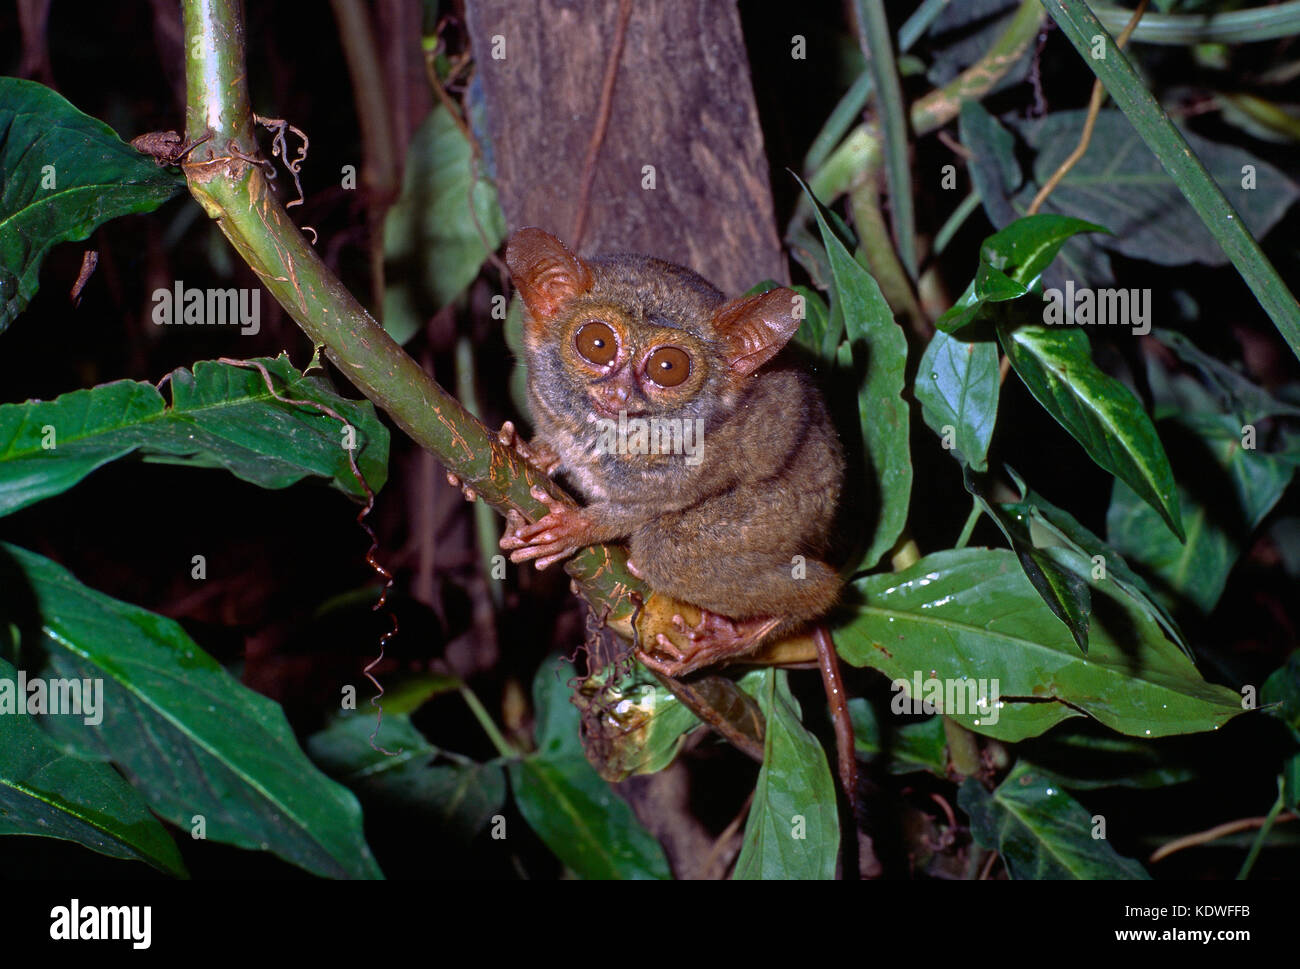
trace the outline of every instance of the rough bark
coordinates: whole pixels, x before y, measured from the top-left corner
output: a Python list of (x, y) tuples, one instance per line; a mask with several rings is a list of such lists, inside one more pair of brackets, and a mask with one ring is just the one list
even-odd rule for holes
[[(580, 252), (588, 255), (618, 251), (643, 252), (691, 267), (731, 295), (767, 277), (783, 282), (788, 278), (776, 228), (768, 172), (737, 8), (724, 0), (635, 0), (617, 73), (608, 128), (599, 153)], [(535, 224), (567, 240), (572, 238), (589, 141), (597, 121), (603, 81), (618, 22), (618, 4), (609, 0), (467, 0), (467, 20), (486, 99), (487, 133), (503, 210), (511, 229)], [(655, 188), (643, 188), (646, 166), (654, 166)]]

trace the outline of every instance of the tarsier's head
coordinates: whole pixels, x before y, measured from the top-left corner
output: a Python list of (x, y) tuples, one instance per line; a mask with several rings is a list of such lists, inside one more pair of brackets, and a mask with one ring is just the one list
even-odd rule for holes
[(790, 340), (799, 324), (796, 293), (785, 288), (731, 301), (692, 271), (648, 256), (621, 255), (585, 260), (575, 255), (558, 238), (538, 228), (523, 228), (510, 239), (505, 260), (525, 305), (524, 339), (528, 357), (530, 385), (556, 415), (578, 422), (627, 417), (674, 417), (711, 421), (725, 417), (741, 398), (745, 383)]

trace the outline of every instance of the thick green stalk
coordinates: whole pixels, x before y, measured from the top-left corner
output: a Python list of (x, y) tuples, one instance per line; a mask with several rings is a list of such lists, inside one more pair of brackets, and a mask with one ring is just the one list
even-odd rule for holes
[(891, 203), (893, 228), (899, 255), (909, 277), (915, 281), (918, 269), (914, 205), (912, 192), (907, 119), (889, 28), (882, 0), (856, 0), (855, 6), (861, 47), (874, 80), (877, 113), (885, 135), (885, 172)]
[[(1022, 0), (1021, 4), (1003, 32), (977, 62), (948, 84), (931, 92), (914, 102), (910, 109), (910, 123), (914, 136), (919, 137), (934, 132), (955, 118), (964, 102), (981, 98), (1004, 76), (1035, 40), (1044, 17), (1039, 0)], [(807, 179), (810, 189), (827, 206), (852, 188), (862, 169), (879, 157), (882, 147), (863, 123), (853, 129), (842, 142)], [(787, 238), (793, 229), (812, 218), (812, 208), (805, 198), (800, 198), (787, 230)]]
[[(546, 512), (545, 506), (528, 493), (535, 484), (560, 499), (566, 497), (554, 483), (503, 445), (395, 343), (324, 264), (269, 188), (253, 133), (244, 56), (242, 16), (239, 0), (185, 0), (183, 11), (187, 62), (187, 135), (192, 139), (213, 136), (191, 154), (185, 169), (191, 192), (280, 304), (353, 385), (388, 414), (397, 426), (475, 489), (482, 498), (502, 513), (514, 506), (532, 519)], [(649, 591), (626, 571), (623, 550), (598, 546), (578, 553), (566, 567), (593, 608), (611, 621), (627, 620), (635, 610), (634, 592), (647, 596)]]

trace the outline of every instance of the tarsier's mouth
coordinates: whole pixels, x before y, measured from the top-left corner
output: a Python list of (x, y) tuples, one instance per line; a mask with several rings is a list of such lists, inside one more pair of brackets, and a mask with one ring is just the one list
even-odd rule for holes
[(647, 412), (634, 406), (630, 407), (625, 403), (616, 403), (594, 395), (590, 395), (591, 413), (590, 417), (617, 420), (622, 414), (628, 419), (645, 416)]

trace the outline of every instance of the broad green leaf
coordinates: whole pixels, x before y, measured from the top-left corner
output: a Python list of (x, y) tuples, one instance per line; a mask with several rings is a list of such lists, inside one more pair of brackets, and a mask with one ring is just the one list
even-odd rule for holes
[(1242, 447), (1242, 430), (1238, 418), (1229, 415), (1187, 414), (1177, 425), (1191, 431), (1200, 443), (1199, 453), (1188, 456), (1178, 492), (1187, 540), (1181, 543), (1141, 499), (1122, 482), (1116, 481), (1107, 515), (1108, 541), (1132, 561), (1143, 566), (1158, 578), (1166, 591), (1187, 599), (1205, 614), (1212, 611), (1249, 536), (1278, 501), (1293, 477), (1295, 463), (1286, 456)]
[[(1069, 243), (1072, 259), (1083, 265), (1092, 263), (1088, 248), (1097, 247), (1163, 265), (1203, 264), (1219, 266), (1228, 262), (1227, 256), (1124, 114), (1118, 110), (1104, 110), (1097, 116), (1088, 150), (1054, 189), (1044, 205), (1044, 211), (1085, 218), (1108, 226), (1114, 235), (1086, 237)], [(1183, 135), (1256, 239), (1262, 239), (1300, 195), (1295, 184), (1277, 169), (1247, 151), (1184, 131)], [(1034, 150), (1033, 177), (1016, 195), (1012, 204), (1023, 212), (1046, 179), (1052, 176), (1078, 143), (1087, 111), (1055, 111), (1041, 119), (1020, 122), (1017, 126), (1026, 143)], [(1082, 278), (1074, 280), (1080, 286), (1109, 281)], [(1254, 177), (1247, 188), (1246, 171)]]
[(1130, 568), (1121, 554), (1079, 523), (1071, 514), (1055, 506), (1028, 487), (1015, 471), (1008, 467), (1008, 472), (1024, 496), (1020, 502), (1003, 504), (1003, 508), (1011, 514), (1022, 516), (1028, 524), (1034, 544), (1053, 553), (1073, 552), (1074, 556), (1067, 565), (1078, 575), (1090, 575), (1098, 581), (1108, 581), (1135, 606), (1145, 612), (1162, 626), (1169, 637), (1190, 657), (1191, 652), (1176, 622), (1145, 581)]
[(1087, 653), (1091, 598), (1086, 578), (1088, 571), (1062, 566), (1048, 551), (1035, 546), (1023, 515), (1004, 510), (986, 498), (982, 485), (967, 466), (963, 470), (965, 487), (1006, 537), (1026, 576), (1053, 614), (1065, 624), (1081, 650)]
[(1080, 233), (1107, 231), (1102, 227), (1083, 220), (1050, 214), (1038, 214), (1021, 218), (985, 239), (981, 246), (980, 259), (974, 279), (954, 305), (935, 322), (939, 330), (952, 333), (988, 316), (988, 305), (1018, 299), (1040, 288), (1041, 276), (1068, 239)]
[[(91, 728), (72, 718), (47, 718), (46, 727), (77, 754), (115, 762), (158, 815), (188, 832), (197, 816), (204, 818), (207, 839), (271, 852), (313, 873), (333, 877), (382, 877), (363, 838), (360, 808), (352, 794), (320, 773), (305, 756), (279, 706), (241, 685), (195, 644), (176, 622), (87, 588), (56, 563), (18, 547), (3, 544), (5, 580), (0, 586), (0, 603), (6, 619), (22, 629), (39, 630), (40, 642), (25, 642), (24, 649), (42, 649), (50, 660), (42, 675), (102, 680), (104, 692), (104, 722)], [(37, 614), (16, 613), (29, 589)]]
[(1091, 584), (1093, 610), (1088, 656), (1082, 656), (1066, 628), (1046, 607), (1009, 550), (971, 548), (930, 554), (904, 571), (864, 577), (852, 585), (859, 598), (851, 618), (835, 631), (840, 656), (849, 664), (875, 667), (904, 685), (915, 701), (937, 687), (945, 698), (939, 709), (969, 729), (1009, 742), (1035, 736), (1068, 717), (1087, 715), (1122, 733), (1143, 738), (1212, 730), (1242, 712), (1240, 697), (1228, 688), (1207, 683), (1151, 617), (1100, 583)]
[(1073, 721), (1071, 725), (1052, 730), (1044, 736), (1027, 741), (1017, 749), (1031, 762), (1054, 773), (1069, 789), (1076, 790), (1115, 788), (1153, 789), (1194, 781), (1207, 758), (1207, 745), (1204, 737), (1181, 737), (1151, 740), (1119, 736), (1086, 721)]
[(837, 330), (832, 327), (832, 316), (826, 303), (816, 291), (804, 286), (794, 286), (794, 291), (805, 298), (805, 317), (794, 337), (796, 343), (804, 348), (816, 359), (822, 361), (825, 366), (834, 366), (835, 360), (834, 351), (842, 338), (842, 326)]
[[(365, 495), (350, 471), (342, 423), (313, 408), (275, 400), (258, 371), (214, 362), (198, 362), (192, 372), (178, 368), (169, 376), (171, 406), (151, 383), (122, 380), (62, 395), (54, 400), (0, 405), (0, 516), (69, 489), (100, 466), (135, 452), (152, 461), (226, 469), (240, 478), (266, 488), (284, 488), (310, 475), (331, 479), (334, 487), (358, 498)], [(301, 375), (283, 354), (274, 360), (261, 358), (281, 398), (319, 402), (343, 416), (354, 430), (357, 463), (372, 490), (378, 491), (386, 481), (388, 434), (369, 401), (351, 401), (338, 396), (322, 378)]]
[(580, 739), (578, 710), (570, 703), (568, 682), (573, 674), (572, 666), (546, 663), (539, 671), (532, 686), (537, 720), (537, 751), (509, 764), (510, 781), (516, 802), (527, 823), (566, 866), (583, 878), (618, 879), (665, 879), (671, 877), (666, 858), (658, 842), (639, 824), (627, 803), (618, 797), (585, 759)]
[(1264, 709), (1277, 718), (1287, 726), (1296, 742), (1300, 744), (1300, 651), (1293, 651), (1286, 662), (1271, 674), (1265, 682), (1260, 694), (1260, 701)]
[(383, 325), (398, 343), (405, 343), (438, 311), (458, 297), (475, 278), (486, 259), (499, 247), (507, 232), (494, 188), (457, 123), (443, 105), (437, 105), (416, 132), (407, 150), (402, 192), (386, 215), (384, 228), (385, 282)]
[(1137, 862), (1119, 855), (1105, 838), (1095, 837), (1091, 814), (1062, 788), (1060, 780), (1043, 770), (1021, 761), (991, 794), (973, 778), (968, 778), (959, 791), (958, 805), (970, 816), (972, 836), (983, 846), (1000, 852), (1011, 878), (1033, 880), (1058, 879), (1149, 879), (1145, 869)]
[(1157, 510), (1177, 536), (1183, 537), (1174, 479), (1163, 447), (1153, 425), (1137, 398), (1121, 383), (1105, 374), (1092, 362), (1088, 338), (1080, 329), (1031, 325), (1015, 327), (999, 321), (998, 337), (1014, 369), (1039, 403), (1082, 445), (1093, 461), (1132, 488)]
[(978, 99), (968, 99), (962, 103), (959, 121), (959, 134), (962, 145), (974, 154), (969, 169), (972, 185), (978, 193), (987, 216), (994, 226), (1001, 227), (1013, 222), (1020, 214), (1010, 206), (1008, 199), (1020, 186), (1023, 180), (1021, 168), (1015, 156), (1014, 138), (988, 111)]
[(602, 778), (615, 782), (636, 774), (654, 773), (667, 767), (676, 756), (688, 732), (701, 723), (694, 713), (638, 663), (615, 682), (609, 682), (619, 664), (612, 664), (588, 676), (580, 685), (574, 698), (583, 723), (582, 736), (584, 753)]
[(948, 428), (952, 429), (952, 448), (956, 457), (978, 471), (987, 470), (987, 453), (995, 425), (1000, 385), (996, 345), (992, 341), (964, 342), (937, 329), (920, 362), (915, 387), (915, 394), (922, 407), (922, 415), (927, 425), (948, 444)]
[(184, 866), (175, 843), (130, 785), (109, 764), (78, 758), (59, 748), (37, 725), (34, 716), (17, 713), (19, 675), (13, 666), (0, 658), (0, 835), (32, 835), (73, 841), (107, 856), (140, 860), (170, 874), (184, 875)]
[(918, 722), (909, 722), (892, 731), (883, 730), (873, 707), (865, 698), (853, 697), (848, 703), (854, 731), (855, 751), (859, 758), (875, 758), (885, 754), (890, 773), (901, 774), (924, 770), (940, 777), (947, 777), (947, 741), (941, 717), (932, 716)]
[(1253, 424), (1270, 417), (1280, 416), (1293, 417), (1300, 416), (1300, 408), (1279, 400), (1230, 366), (1202, 351), (1182, 333), (1153, 327), (1151, 335), (1171, 349), (1185, 362), (1193, 366), (1200, 374), (1204, 382), (1215, 398), (1217, 411), (1233, 414), (1243, 424)]
[(833, 879), (839, 847), (839, 830), (835, 789), (824, 751), (816, 738), (802, 725), (800, 706), (789, 690), (787, 671), (768, 668), (747, 681), (767, 718), (764, 757), (746, 827), (743, 846), (733, 874), (734, 879)]
[[(1091, 57), (1095, 38), (1102, 33), (1101, 25), (1084, 0), (1045, 0), (1044, 5), (1089, 69), (1093, 71), (1174, 182), (1242, 276), (1295, 354), (1300, 357), (1300, 305), (1258, 244), (1256, 238), (1208, 172), (1198, 156), (1133, 67), (1125, 53), (1113, 47), (1109, 58)], [(1242, 179), (1242, 191), (1252, 191)], [(1260, 11), (1250, 11), (1252, 18)]]
[(371, 734), (375, 734), (376, 720), (368, 705), (360, 712), (340, 716), (325, 729), (311, 736), (306, 744), (309, 755), (328, 774), (355, 792), (366, 803), (378, 802), (418, 812), (422, 819), (446, 835), (465, 841), (472, 839), (503, 806), (506, 794), (505, 771), (499, 764), (484, 764), (438, 750), (412, 725), (408, 716), (391, 712), (385, 701), (385, 716), (372, 745)]
[(85, 240), (97, 226), (122, 215), (150, 212), (185, 188), (184, 177), (159, 165), (118, 138), (109, 126), (80, 112), (59, 94), (33, 81), (0, 77), (0, 240), (0, 334), (6, 329), (37, 293), (41, 261), (58, 242)]
[(826, 210), (805, 185), (804, 190), (814, 207), (833, 276), (832, 302), (842, 313), (855, 364), (865, 368), (859, 386), (859, 416), (865, 447), (879, 493), (879, 511), (866, 553), (857, 568), (871, 569), (899, 538), (907, 518), (913, 473), (909, 447), (909, 410), (902, 398), (907, 351), (906, 339), (872, 276), (857, 262), (828, 222)]

